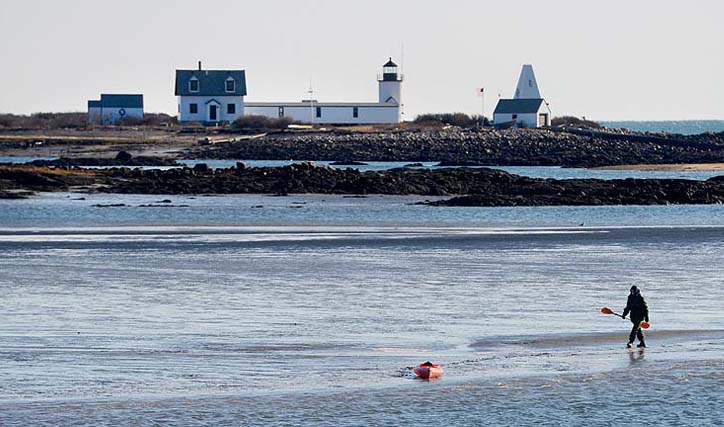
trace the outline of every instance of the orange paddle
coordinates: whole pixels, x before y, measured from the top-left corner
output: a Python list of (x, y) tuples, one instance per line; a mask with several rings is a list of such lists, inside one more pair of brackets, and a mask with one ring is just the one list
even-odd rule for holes
[(601, 313), (608, 315), (614, 315), (622, 318), (624, 317), (620, 314), (613, 312), (610, 308), (606, 307), (605, 307), (601, 309)]
[[(621, 319), (626, 319), (620, 314), (616, 313), (609, 308), (605, 307), (601, 309), (601, 313), (608, 315), (613, 315), (623, 318)], [(640, 322), (640, 326), (642, 329), (646, 329), (650, 328), (650, 323), (645, 321)]]

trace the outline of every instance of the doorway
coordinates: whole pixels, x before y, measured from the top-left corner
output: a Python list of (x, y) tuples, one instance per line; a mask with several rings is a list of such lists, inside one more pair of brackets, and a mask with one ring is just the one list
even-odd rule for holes
[(209, 108), (209, 121), (217, 121), (217, 112), (218, 106), (216, 105), (210, 105)]

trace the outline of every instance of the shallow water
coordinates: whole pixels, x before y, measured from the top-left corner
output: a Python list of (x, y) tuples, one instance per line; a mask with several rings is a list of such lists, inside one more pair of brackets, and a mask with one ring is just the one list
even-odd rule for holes
[[(87, 196), (85, 201), (54, 193), (31, 200), (0, 202), (0, 288), (4, 291), (0, 313), (0, 425), (477, 425), (489, 423), (508, 425), (621, 425), (642, 413), (651, 425), (721, 424), (723, 374), (724, 318), (720, 313), (724, 259), (724, 229), (720, 207), (592, 208), (442, 209), (409, 205), (410, 198), (275, 197), (241, 196), (189, 199), (192, 208), (138, 208), (134, 206), (160, 196)], [(623, 349), (631, 323), (598, 313), (604, 304), (620, 311), (631, 283), (641, 286), (652, 310), (648, 350)], [(444, 364), (443, 380), (431, 383), (412, 380), (410, 367), (429, 359)], [(99, 199), (134, 204), (132, 208), (93, 208)], [(596, 211), (597, 225), (570, 226), (570, 222)], [(251, 208), (260, 201), (275, 208)]]
[[(416, 205), (418, 201), (442, 199), (438, 197), (414, 196), (379, 196), (355, 197), (328, 195), (291, 195), (287, 197), (277, 197), (270, 195), (233, 195), (209, 197), (188, 195), (124, 195), (68, 193), (48, 193), (25, 200), (0, 200), (0, 227), (45, 228), (103, 226), (296, 226), (316, 226), (459, 227), (475, 227), (496, 228), (523, 227), (656, 226), (724, 226), (724, 205), (716, 205), (512, 207), (436, 207)], [(122, 207), (98, 207), (115, 204), (122, 204)]]

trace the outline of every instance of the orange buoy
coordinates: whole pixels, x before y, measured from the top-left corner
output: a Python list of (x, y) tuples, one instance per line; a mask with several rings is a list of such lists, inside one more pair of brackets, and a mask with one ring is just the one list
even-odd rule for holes
[(443, 375), (443, 371), (439, 364), (433, 364), (429, 361), (418, 366), (414, 371), (415, 375), (419, 378), (426, 380), (438, 379)]

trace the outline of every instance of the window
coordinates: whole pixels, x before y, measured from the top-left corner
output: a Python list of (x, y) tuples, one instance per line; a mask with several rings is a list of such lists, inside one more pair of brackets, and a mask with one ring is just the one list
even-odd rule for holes
[(227, 114), (236, 114), (236, 105), (232, 103), (231, 104), (227, 104)]
[(359, 116), (359, 111), (358, 107), (353, 107), (353, 118), (358, 118)]
[(234, 92), (235, 90), (235, 81), (232, 79), (227, 79), (225, 83), (225, 88), (226, 92)]
[(278, 109), (278, 117), (282, 118), (283, 116), (284, 118), (284, 107), (281, 107), (281, 105)]
[(321, 118), (322, 116), (322, 108), (320, 107), (316, 107), (316, 116), (317, 118)]
[(189, 82), (189, 91), (192, 92), (198, 92), (199, 90), (199, 83), (198, 79), (194, 78), (192, 78)]
[(197, 114), (198, 112), (198, 104), (194, 103), (190, 103), (192, 104), (189, 104), (189, 113), (192, 114)]

